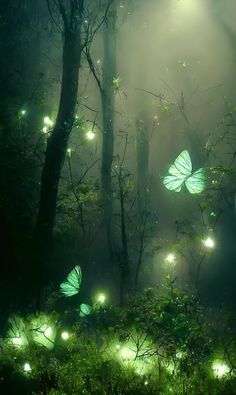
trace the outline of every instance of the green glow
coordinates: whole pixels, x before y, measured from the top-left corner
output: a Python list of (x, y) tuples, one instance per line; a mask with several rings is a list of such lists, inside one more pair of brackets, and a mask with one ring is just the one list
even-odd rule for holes
[(48, 127), (52, 127), (53, 125), (53, 121), (47, 116), (45, 116), (44, 119), (44, 124)]
[(173, 361), (166, 361), (164, 365), (166, 370), (167, 370), (168, 373), (173, 374), (175, 373), (175, 365)]
[(207, 238), (202, 241), (205, 247), (209, 248), (210, 249), (214, 248), (215, 244), (214, 240), (210, 237)]
[(176, 257), (173, 253), (169, 253), (166, 257), (166, 259), (165, 259), (168, 263), (173, 264), (175, 262), (176, 258)]
[(91, 141), (95, 138), (95, 133), (91, 130), (89, 130), (86, 134), (87, 139)]
[(71, 148), (67, 148), (67, 153), (70, 159), (72, 153), (72, 149)]
[(21, 116), (25, 116), (26, 114), (26, 110), (24, 109), (23, 108), (20, 112)]
[(54, 347), (54, 343), (56, 335), (56, 330), (55, 325), (50, 318), (43, 314), (40, 314), (40, 315), (32, 319), (32, 320), (29, 325), (29, 330), (31, 334), (33, 341), (49, 349), (51, 349)]
[(61, 334), (61, 338), (65, 341), (67, 341), (68, 340), (70, 336), (68, 332), (67, 331), (63, 331)]
[(19, 348), (27, 346), (28, 342), (26, 335), (26, 329), (25, 324), (22, 318), (15, 316), (14, 316), (9, 319), (9, 326), (10, 328), (7, 334), (8, 343), (11, 344), (16, 347)]
[(27, 362), (26, 362), (23, 367), (24, 372), (29, 373), (30, 373), (32, 369), (31, 368), (30, 364)]
[(50, 131), (49, 130), (47, 126), (44, 126), (42, 130), (43, 133), (46, 134)]
[(77, 265), (69, 274), (67, 277), (67, 279), (65, 282), (61, 283), (60, 288), (62, 294), (67, 297), (70, 297), (77, 294), (79, 291), (81, 285), (82, 277), (82, 272), (80, 266)]
[(229, 374), (230, 370), (229, 366), (223, 361), (219, 360), (215, 360), (212, 365), (212, 369), (215, 377), (220, 379), (224, 377), (228, 374)]
[(98, 303), (103, 304), (105, 303), (106, 299), (106, 298), (105, 294), (102, 293), (98, 295), (97, 299)]
[(205, 184), (205, 177), (204, 170), (201, 168), (193, 173), (192, 170), (192, 164), (190, 156), (187, 150), (183, 150), (177, 158), (174, 163), (169, 169), (169, 175), (164, 178), (163, 182), (166, 188), (172, 191), (176, 192), (180, 192), (184, 184), (188, 190), (192, 194), (196, 194), (200, 193), (204, 190)]
[(21, 346), (23, 345), (23, 341), (22, 337), (16, 337), (14, 338), (13, 338), (10, 340), (12, 344), (17, 346)]
[(123, 361), (126, 362), (134, 361), (135, 359), (136, 354), (135, 351), (134, 351), (127, 346), (123, 347), (122, 347), (120, 351), (120, 356)]
[[(156, 356), (152, 354), (153, 346), (149, 339), (146, 338), (146, 336), (136, 331), (132, 331), (132, 339), (129, 340), (122, 344), (115, 342), (115, 339), (110, 345), (110, 349), (111, 355), (115, 357), (119, 363), (125, 367), (129, 367), (133, 369), (139, 376), (147, 375), (155, 369), (157, 362)], [(114, 354), (114, 349), (116, 351)]]

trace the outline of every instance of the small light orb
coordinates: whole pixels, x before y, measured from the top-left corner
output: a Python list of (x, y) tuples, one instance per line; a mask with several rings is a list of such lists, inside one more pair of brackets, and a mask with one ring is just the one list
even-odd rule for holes
[(61, 338), (65, 341), (67, 341), (68, 340), (70, 335), (69, 334), (69, 333), (65, 331), (61, 333)]
[(87, 139), (91, 141), (95, 138), (95, 133), (91, 130), (89, 130), (86, 134)]
[(168, 254), (166, 257), (166, 261), (171, 264), (175, 262), (176, 258), (174, 254), (172, 253)]
[(211, 217), (216, 217), (217, 215), (213, 210), (210, 214)]
[(46, 337), (50, 337), (52, 334), (52, 328), (51, 327), (47, 327), (44, 332), (44, 334)]
[(145, 387), (146, 386), (148, 385), (148, 381), (146, 380), (144, 383)]
[(44, 119), (44, 124), (49, 127), (52, 127), (53, 125), (53, 121), (47, 116), (45, 116)]
[(22, 338), (20, 337), (14, 337), (16, 338), (12, 338), (11, 341), (13, 345), (20, 346), (23, 344)]
[(99, 294), (97, 299), (100, 304), (104, 304), (106, 300), (106, 296), (103, 294)]
[(213, 248), (215, 245), (215, 243), (213, 239), (209, 237), (203, 240), (203, 242), (204, 246), (208, 248)]
[(230, 369), (228, 365), (222, 361), (218, 360), (217, 360), (213, 362), (212, 367), (213, 372), (215, 377), (220, 379), (227, 375), (230, 371)]
[(28, 373), (32, 371), (30, 370), (32, 370), (30, 365), (27, 361), (24, 365), (23, 370), (24, 368), (24, 372)]
[(48, 127), (46, 126), (44, 126), (42, 130), (44, 134), (47, 134), (48, 132)]
[(118, 343), (116, 346), (116, 350), (119, 351), (120, 349), (120, 345)]
[(67, 153), (70, 159), (72, 153), (72, 149), (71, 148), (67, 148)]
[(24, 109), (20, 111), (21, 116), (25, 116), (26, 114), (26, 110)]

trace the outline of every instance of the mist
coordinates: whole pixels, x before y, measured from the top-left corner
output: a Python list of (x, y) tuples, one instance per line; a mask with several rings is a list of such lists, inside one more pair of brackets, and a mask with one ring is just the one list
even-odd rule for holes
[(235, 0), (56, 0), (42, 1), (3, 1), (0, 5), (0, 211), (1, 229), (0, 324), (2, 393), (27, 394), (122, 394), (235, 395), (236, 354), (235, 332), (236, 286), (236, 167), (236, 98), (235, 85), (236, 53)]

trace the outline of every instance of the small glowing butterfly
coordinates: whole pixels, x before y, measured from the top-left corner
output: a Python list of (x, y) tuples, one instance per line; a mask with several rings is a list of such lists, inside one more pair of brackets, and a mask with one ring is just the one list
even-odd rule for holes
[(195, 172), (192, 172), (192, 164), (190, 156), (187, 150), (183, 150), (179, 155), (172, 166), (169, 169), (169, 175), (164, 178), (163, 183), (167, 189), (176, 192), (180, 192), (184, 184), (188, 190), (192, 194), (196, 194), (200, 193), (204, 190), (205, 184), (205, 176), (203, 168), (201, 168)]
[(72, 296), (78, 293), (79, 291), (82, 279), (82, 274), (80, 266), (77, 265), (73, 270), (69, 273), (65, 282), (61, 283), (60, 288), (61, 293), (65, 296), (68, 297)]
[(90, 314), (92, 310), (91, 306), (90, 306), (86, 304), (82, 303), (80, 306), (80, 316), (83, 317), (84, 317)]

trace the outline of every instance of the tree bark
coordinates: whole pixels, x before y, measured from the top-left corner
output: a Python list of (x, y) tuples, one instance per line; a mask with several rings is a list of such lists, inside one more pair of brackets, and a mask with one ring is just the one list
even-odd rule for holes
[(104, 25), (104, 31), (103, 35), (104, 39), (104, 59), (102, 88), (100, 89), (103, 115), (103, 136), (102, 157), (101, 180), (102, 193), (104, 208), (104, 220), (106, 229), (107, 241), (111, 259), (113, 255), (112, 248), (111, 223), (112, 215), (112, 177), (111, 173), (114, 147), (114, 95), (113, 80), (116, 76), (116, 5), (114, 4), (111, 9), (106, 22)]
[(48, 140), (46, 151), (45, 161), (42, 173), (41, 182), (41, 188), (39, 208), (35, 229), (35, 237), (40, 246), (44, 250), (50, 248), (52, 240), (53, 229), (56, 212), (57, 195), (61, 169), (64, 163), (69, 136), (73, 125), (77, 99), (80, 61), (81, 57), (81, 46), (80, 27), (75, 31), (65, 28), (64, 36), (63, 57), (63, 63), (62, 82), (59, 109), (55, 126)]

